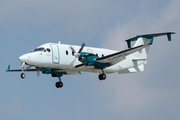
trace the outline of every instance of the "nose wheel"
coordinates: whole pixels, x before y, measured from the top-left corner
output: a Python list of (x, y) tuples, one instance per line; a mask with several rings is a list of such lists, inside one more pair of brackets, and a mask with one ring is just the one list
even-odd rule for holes
[(63, 81), (62, 83), (60, 76), (59, 78), (59, 82), (56, 82), (55, 86), (58, 88), (62, 88), (63, 86)]
[(21, 73), (21, 78), (24, 79), (25, 78), (25, 74), (23, 73)]

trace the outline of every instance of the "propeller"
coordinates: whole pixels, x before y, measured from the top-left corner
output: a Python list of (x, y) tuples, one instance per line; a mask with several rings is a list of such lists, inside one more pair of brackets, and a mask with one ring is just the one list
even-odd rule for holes
[(85, 44), (84, 42), (81, 46), (81, 47), (77, 53), (74, 48), (71, 46), (70, 47), (71, 51), (72, 49), (73, 55), (74, 57), (75, 55), (75, 59), (72, 61), (71, 65), (73, 65), (74, 61), (75, 63), (76, 58), (80, 58), (81, 54), (80, 54), (83, 49), (85, 45)]
[(74, 63), (76, 59), (76, 57), (71, 63), (70, 65), (72, 66)]
[(77, 53), (74, 48), (71, 46), (70, 47), (74, 54), (73, 55), (77, 58), (81, 57), (80, 56), (80, 54), (83, 49), (85, 45), (85, 44), (84, 42), (81, 46), (81, 47)]
[(29, 69), (33, 66), (28, 65), (27, 66), (25, 69)]
[[(40, 75), (39, 69), (40, 68), (36, 67), (37, 71), (37, 77), (41, 76)], [(27, 70), (29, 69), (33, 66), (30, 65), (26, 65), (28, 66), (24, 69)]]
[(39, 69), (36, 73), (37, 73), (37, 77), (41, 76), (40, 75)]

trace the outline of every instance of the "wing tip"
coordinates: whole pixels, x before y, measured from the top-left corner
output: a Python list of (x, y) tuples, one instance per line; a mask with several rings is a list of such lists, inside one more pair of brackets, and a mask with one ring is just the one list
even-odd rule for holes
[(10, 71), (10, 66), (9, 64), (6, 71)]
[(176, 34), (176, 32), (170, 32), (170, 34)]

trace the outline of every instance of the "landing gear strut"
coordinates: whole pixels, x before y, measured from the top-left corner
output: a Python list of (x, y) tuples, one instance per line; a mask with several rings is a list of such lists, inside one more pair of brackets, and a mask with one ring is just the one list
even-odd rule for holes
[(56, 82), (55, 86), (58, 88), (62, 88), (63, 86), (63, 81), (62, 83), (60, 76), (59, 78), (59, 82)]
[(23, 80), (25, 77), (24, 70), (25, 62), (23, 62), (21, 66), (22, 70), (21, 77)]
[(106, 74), (105, 76), (104, 72), (102, 68), (102, 74), (99, 74), (99, 80), (105, 80), (106, 78)]

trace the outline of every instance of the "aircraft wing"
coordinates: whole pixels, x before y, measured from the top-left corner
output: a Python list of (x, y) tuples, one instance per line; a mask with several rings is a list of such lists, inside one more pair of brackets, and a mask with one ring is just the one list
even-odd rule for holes
[[(34, 69), (24, 69), (23, 71), (26, 72), (41, 72), (54, 73), (58, 73), (66, 75), (81, 74), (81, 72), (79, 71), (68, 70), (56, 69), (42, 68), (38, 68)], [(6, 71), (9, 72), (22, 72), (22, 70), (23, 69), (20, 69), (10, 70), (10, 65), (8, 65), (8, 67)]]
[[(25, 69), (22, 71), (29, 72), (35, 72), (40, 70), (34, 69)], [(18, 69), (14, 70), (5, 70), (8, 72), (19, 72), (23, 70), (21, 69)]]
[(144, 48), (150, 45), (151, 44), (144, 44), (146, 45), (142, 45), (129, 49), (123, 51), (108, 55), (103, 57), (97, 58), (94, 59), (95, 62), (104, 63), (110, 63), (108, 64), (113, 65), (126, 59), (126, 55), (127, 56)]
[[(23, 69), (10, 70), (10, 65), (9, 65), (6, 71), (9, 72), (22, 72), (22, 70)], [(39, 71), (38, 67), (37, 69), (24, 69), (23, 71), (28, 72), (34, 72)]]

